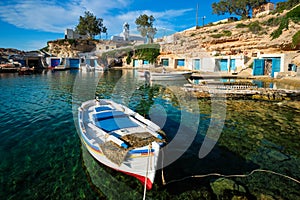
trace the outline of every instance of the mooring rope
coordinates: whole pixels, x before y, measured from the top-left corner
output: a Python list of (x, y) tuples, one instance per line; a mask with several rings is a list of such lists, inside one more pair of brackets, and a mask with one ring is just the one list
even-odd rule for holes
[(147, 199), (146, 198), (146, 193), (147, 183), (148, 175), (149, 165), (150, 151), (152, 149), (152, 145), (150, 143), (148, 146), (148, 152), (147, 163), (147, 167), (145, 179), (144, 188), (143, 200)]
[(163, 185), (166, 185), (166, 182), (164, 176), (164, 169), (163, 171), (164, 163), (163, 165), (164, 157), (164, 153), (163, 149), (161, 149), (162, 155), (162, 168), (161, 172), (162, 180)]
[(175, 182), (182, 181), (189, 178), (202, 178), (210, 176), (218, 176), (228, 178), (233, 177), (237, 177), (244, 178), (250, 176), (256, 172), (264, 172), (273, 174), (284, 177), (285, 178), (289, 179), (299, 184), (300, 184), (300, 181), (292, 177), (279, 173), (269, 170), (259, 169), (255, 169), (248, 174), (234, 175), (225, 175), (217, 173), (212, 173), (201, 175), (193, 175), (184, 177), (184, 178), (172, 180), (167, 183), (166, 183), (163, 185), (169, 184)]

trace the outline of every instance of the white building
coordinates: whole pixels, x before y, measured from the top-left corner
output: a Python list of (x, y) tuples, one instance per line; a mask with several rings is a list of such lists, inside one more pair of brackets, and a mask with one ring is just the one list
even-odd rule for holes
[(65, 39), (86, 39), (89, 37), (86, 35), (81, 35), (76, 32), (72, 29), (66, 29), (65, 32)]
[(129, 25), (126, 21), (123, 26), (123, 32), (116, 36), (112, 36), (111, 39), (112, 41), (117, 42), (131, 42), (143, 44), (146, 43), (146, 38), (139, 35), (130, 34), (129, 29)]

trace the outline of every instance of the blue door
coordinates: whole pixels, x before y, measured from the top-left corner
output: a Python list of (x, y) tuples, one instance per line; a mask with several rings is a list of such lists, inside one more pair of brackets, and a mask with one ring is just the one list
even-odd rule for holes
[(186, 66), (185, 65), (185, 60), (183, 59), (178, 59), (177, 62), (177, 66), (182, 67)]
[(75, 69), (73, 68), (79, 69), (80, 65), (80, 60), (78, 59), (69, 59), (70, 68), (72, 68)]
[(149, 61), (147, 60), (143, 60), (143, 64), (147, 65), (148, 63), (149, 65)]
[(18, 60), (19, 63), (23, 66), (27, 65), (26, 64), (26, 61), (24, 60)]
[(60, 59), (58, 58), (53, 59), (55, 58), (51, 59), (51, 67), (54, 67), (59, 65), (60, 63)]
[(162, 65), (166, 67), (170, 66), (169, 65), (169, 59), (162, 59)]
[(98, 64), (98, 60), (96, 58), (94, 61), (94, 67), (101, 66)]
[(200, 59), (195, 59), (194, 62), (194, 70), (200, 70)]
[(232, 71), (236, 71), (236, 60), (235, 59), (231, 59), (230, 62), (230, 70)]
[(280, 72), (280, 65), (281, 59), (279, 58), (272, 58), (272, 70), (271, 77), (274, 77), (274, 72)]
[(135, 67), (138, 67), (139, 63), (139, 62), (136, 58), (133, 63), (134, 68)]
[(228, 60), (226, 59), (221, 59), (220, 62), (220, 71), (228, 71), (228, 68), (227, 65), (228, 67), (227, 63), (228, 65)]
[(265, 61), (264, 59), (255, 59), (253, 65), (253, 74), (254, 76), (259, 75), (264, 75)]
[(91, 65), (91, 61), (90, 63), (91, 60), (90, 59), (86, 59), (85, 62), (87, 65)]

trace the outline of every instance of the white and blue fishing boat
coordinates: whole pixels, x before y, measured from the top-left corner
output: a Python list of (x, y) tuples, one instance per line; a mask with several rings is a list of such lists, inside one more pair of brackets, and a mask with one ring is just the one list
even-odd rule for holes
[(151, 189), (155, 176), (160, 148), (166, 143), (161, 134), (163, 133), (158, 125), (147, 119), (125, 106), (117, 103), (111, 100), (101, 99), (85, 101), (78, 109), (78, 119), (80, 132), (80, 136), (82, 143), (93, 157), (101, 163), (109, 167), (137, 178), (144, 184), (147, 189)]

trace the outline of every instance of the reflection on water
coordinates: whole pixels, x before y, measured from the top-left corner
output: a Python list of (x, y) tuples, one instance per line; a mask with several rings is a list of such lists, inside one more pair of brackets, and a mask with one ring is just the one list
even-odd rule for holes
[(125, 175), (118, 172), (114, 172), (116, 171), (111, 170), (98, 162), (92, 157), (84, 146), (81, 147), (82, 153), (83, 163), (92, 185), (96, 190), (100, 196), (106, 197), (108, 199), (141, 199), (142, 193), (132, 188), (125, 182), (126, 178), (121, 177)]
[[(255, 169), (267, 169), (300, 180), (300, 153), (299, 149), (300, 111), (299, 102), (282, 102), (278, 103), (255, 101), (239, 101), (229, 100), (216, 103), (226, 104), (226, 118), (222, 133), (215, 147), (205, 158), (199, 160), (198, 153), (213, 117), (217, 119), (221, 116), (211, 114), (212, 110), (212, 100), (199, 100), (186, 97), (177, 85), (157, 84), (150, 85), (138, 80), (133, 70), (113, 70), (105, 73), (82, 73), (77, 71), (51, 72), (31, 76), (1, 75), (0, 82), (1, 91), (0, 96), (0, 154), (1, 158), (0, 167), (0, 199), (142, 199), (143, 187), (136, 179), (107, 168), (94, 160), (81, 144), (76, 131), (72, 112), (82, 101), (92, 98), (96, 95), (102, 98), (111, 98), (118, 102), (125, 104), (136, 111), (161, 125), (171, 141), (175, 138), (180, 140), (177, 145), (169, 148), (161, 157), (167, 159), (178, 153), (183, 153), (176, 161), (163, 168), (164, 177), (167, 184), (163, 186), (161, 169), (157, 173), (153, 190), (147, 192), (147, 199), (217, 199), (216, 195), (211, 188), (211, 183), (216, 180), (219, 176), (210, 176), (203, 178), (187, 178), (193, 175), (202, 175), (210, 173), (231, 174), (248, 174)], [(229, 178), (245, 188), (247, 193), (227, 191), (223, 198), (231, 199), (238, 194), (249, 199), (267, 197), (275, 199), (300, 199), (300, 184), (285, 177), (269, 173), (257, 172), (244, 178)], [(184, 130), (184, 134), (177, 135), (179, 129)]]

